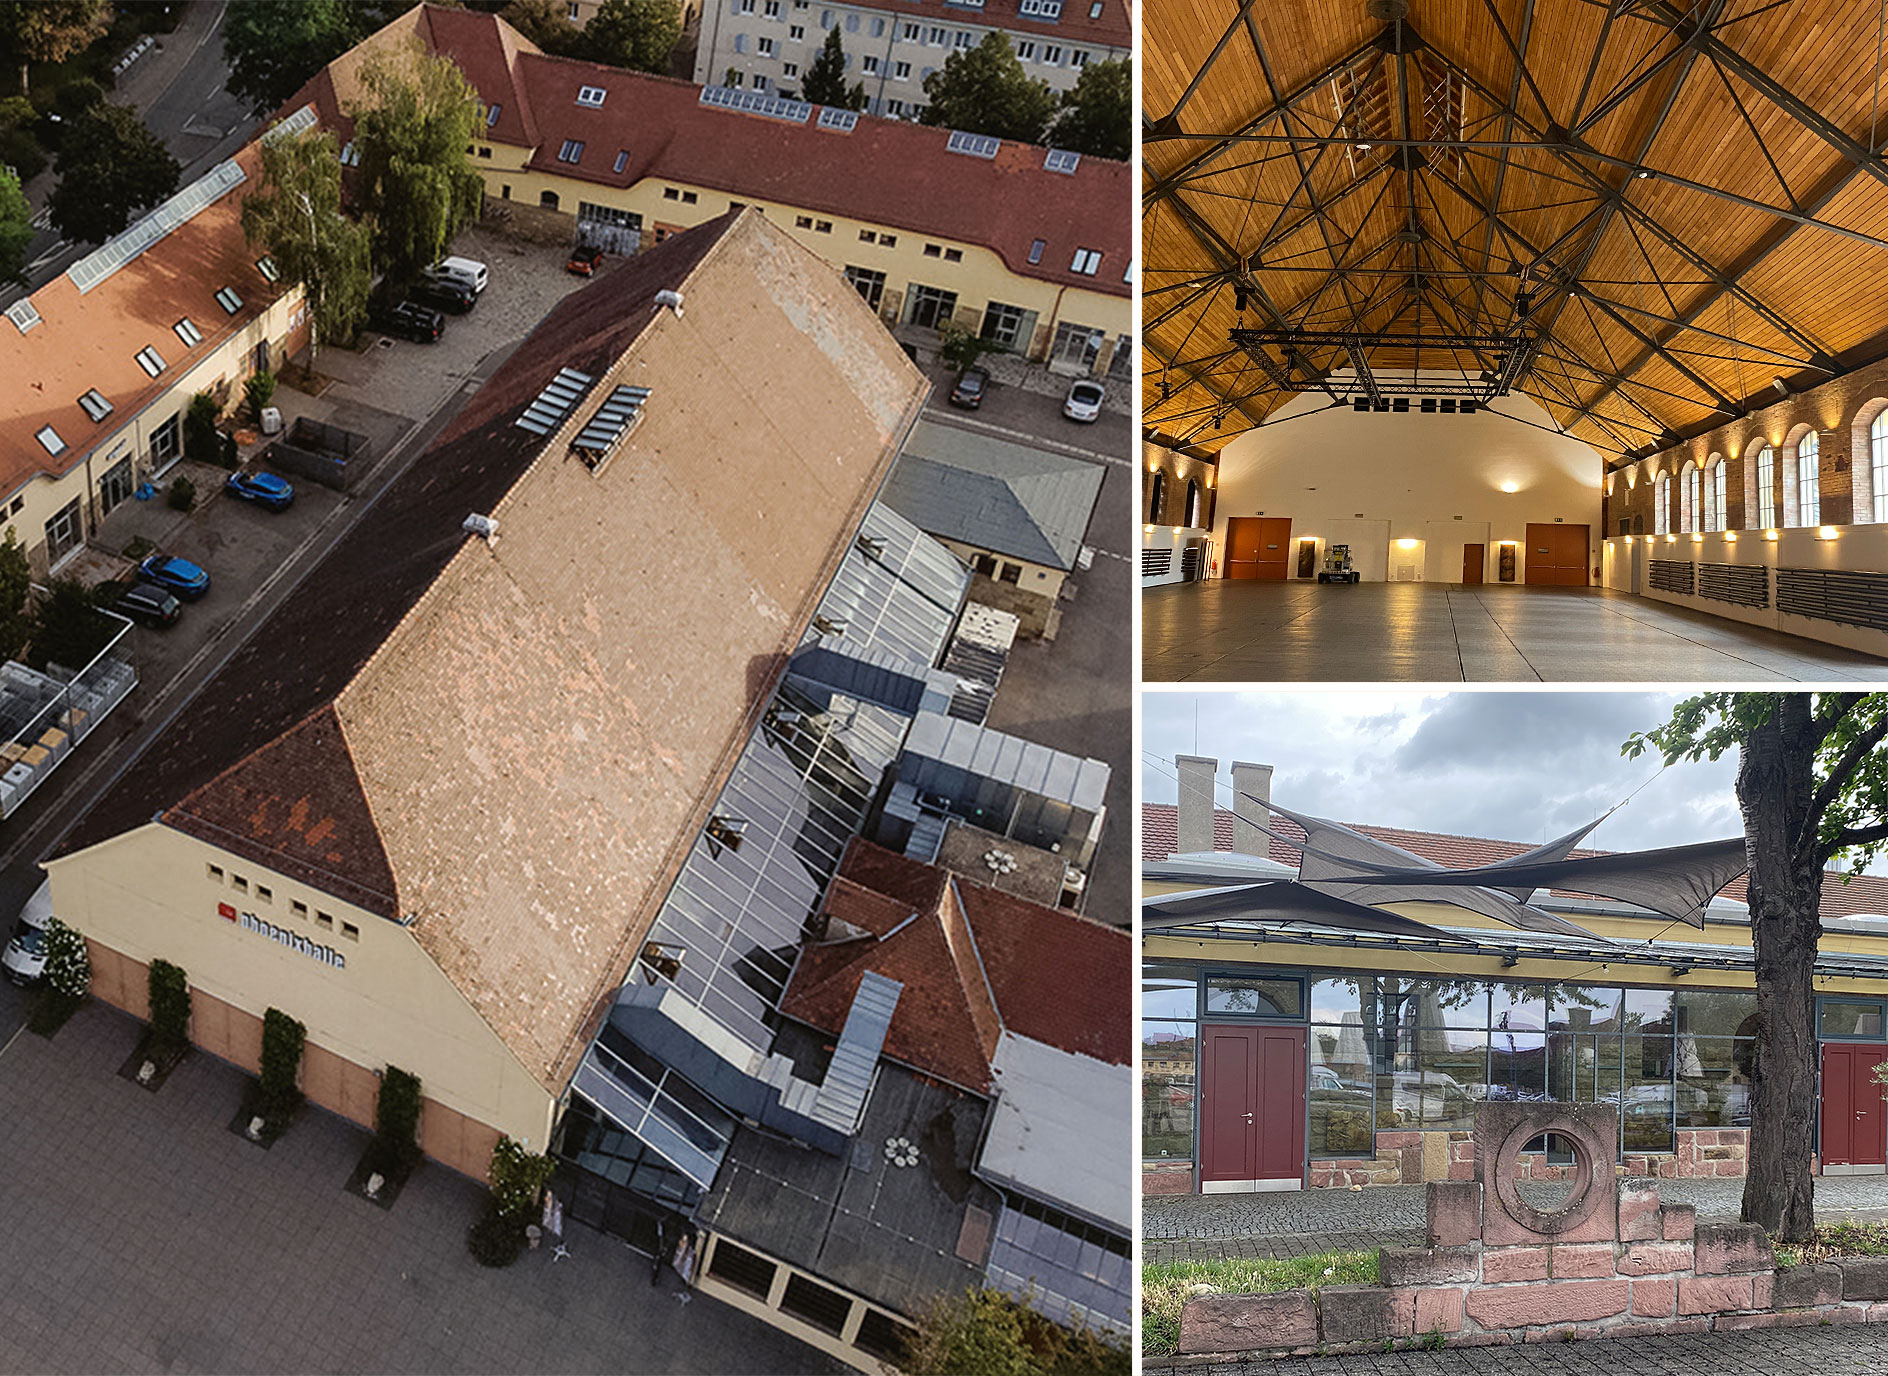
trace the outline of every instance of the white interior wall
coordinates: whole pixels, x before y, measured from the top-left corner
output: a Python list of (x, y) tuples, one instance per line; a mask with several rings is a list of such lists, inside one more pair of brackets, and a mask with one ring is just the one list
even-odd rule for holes
[(1214, 548), (1223, 552), (1229, 516), (1290, 516), (1293, 547), (1308, 536), (1325, 543), (1351, 542), (1354, 563), (1366, 581), (1387, 578), (1396, 539), (1418, 539), (1421, 577), (1429, 581), (1461, 582), (1464, 545), (1484, 544), (1487, 582), (1498, 581), (1497, 543), (1524, 540), (1528, 522), (1588, 525), (1592, 566), (1599, 564), (1602, 455), (1577, 439), (1523, 426), (1503, 414), (1551, 427), (1553, 421), (1541, 407), (1519, 394), (1499, 399), (1495, 413), (1470, 415), (1357, 413), (1347, 405), (1332, 409), (1323, 393), (1302, 394), (1275, 410), (1267, 425), (1236, 438), (1221, 452)]

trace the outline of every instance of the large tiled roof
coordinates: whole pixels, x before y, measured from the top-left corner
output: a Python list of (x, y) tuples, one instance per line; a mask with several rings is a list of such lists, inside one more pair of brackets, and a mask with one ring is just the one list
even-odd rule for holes
[[(352, 133), (345, 111), (353, 98), (355, 73), (369, 49), (414, 38), (453, 59), (499, 118), (487, 133), (491, 141), (534, 150), (529, 166), (535, 171), (621, 189), (651, 179), (719, 190), (736, 199), (766, 200), (989, 249), (1016, 275), (1124, 298), (1132, 294), (1126, 275), (1132, 256), (1131, 182), (1128, 164), (1084, 156), (1072, 174), (1048, 171), (1043, 148), (1004, 140), (993, 159), (949, 151), (949, 130), (860, 114), (849, 132), (822, 127), (817, 114), (801, 123), (705, 105), (694, 83), (542, 54), (493, 16), (421, 5), (313, 77), (282, 113), (311, 102), (344, 142)], [(1092, 276), (1072, 271), (1077, 248), (1102, 251), (1100, 269)], [(607, 92), (600, 108), (576, 103), (584, 86)], [(558, 159), (566, 139), (585, 144), (580, 162)], [(1037, 238), (1046, 244), (1037, 264), (1029, 262)], [(618, 151), (629, 155), (617, 172)]]
[(1127, 1064), (1131, 1048), (1127, 993), (1131, 952), (1125, 932), (978, 885), (858, 839), (853, 841), (823, 911), (872, 937), (812, 946), (803, 952), (781, 1007), (785, 1015), (834, 1034), (841, 1029), (864, 972), (872, 970), (905, 985), (885, 1043), (885, 1054), (911, 1067), (983, 1093), (992, 1087), (991, 1061), (1003, 1031), (1111, 1064)]
[[(372, 505), (74, 832), (68, 852), (159, 818), (401, 922), (542, 1084), (562, 1088), (587, 1014), (616, 983), (876, 491), (928, 388), (866, 306), (816, 258), (755, 212), (726, 216), (637, 256), (558, 304), (440, 436)], [(651, 389), (640, 423), (595, 472), (569, 451), (568, 438), (620, 384)], [(514, 423), (563, 367), (596, 380), (549, 440)], [(461, 529), (472, 512), (498, 520), (491, 542)], [(666, 288), (683, 293), (681, 315), (653, 303)]]
[[(1507, 841), (1351, 823), (1353, 829), (1454, 869), (1489, 864), (1533, 849), (1536, 843)], [(1888, 915), (1888, 876), (1861, 874), (1846, 883), (1832, 871), (1823, 883), (1822, 916), (1829, 918), (1860, 914)], [(1175, 804), (1142, 803), (1142, 862), (1164, 862), (1176, 852), (1178, 841), (1178, 811)], [(1214, 808), (1214, 850), (1233, 851), (1233, 813), (1227, 809)], [(1295, 867), (1301, 858), (1298, 849), (1273, 837), (1267, 841), (1270, 860)], [(1721, 896), (1741, 903), (1746, 900), (1746, 880), (1741, 876), (1722, 889)], [(1271, 825), (1285, 835), (1302, 838), (1303, 830), (1287, 818), (1276, 817)], [(1576, 849), (1570, 855), (1578, 857), (1613, 853), (1604, 850)]]
[[(0, 430), (0, 498), (40, 475), (57, 477), (83, 464), (88, 455), (153, 401), (170, 391), (191, 367), (257, 320), (284, 290), (264, 277), (240, 224), (241, 202), (260, 170), (260, 151), (251, 143), (232, 158), (245, 178), (84, 293), (70, 272), (58, 275), (28, 297), (40, 320), (23, 334), (11, 320), (0, 320), (0, 402), (8, 421)], [(113, 410), (95, 423), (78, 400), (91, 389), (102, 394)], [(155, 379), (136, 361), (140, 349), (153, 346), (167, 367)], [(55, 457), (34, 436), (49, 424), (67, 447)], [(186, 317), (202, 332), (202, 342), (190, 347), (172, 327)], [(232, 316), (214, 296), (223, 286), (233, 287), (243, 304)]]

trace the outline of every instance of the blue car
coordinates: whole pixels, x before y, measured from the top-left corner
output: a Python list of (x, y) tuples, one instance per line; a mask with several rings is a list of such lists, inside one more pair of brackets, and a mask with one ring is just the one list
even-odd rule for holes
[(193, 601), (202, 597), (209, 590), (210, 578), (206, 571), (190, 562), (173, 556), (155, 554), (146, 558), (139, 566), (139, 573), (145, 580), (166, 589), (182, 600)]
[(226, 484), (226, 490), (233, 495), (255, 502), (273, 511), (285, 510), (293, 501), (294, 489), (287, 481), (267, 472), (244, 473), (239, 471), (230, 476)]

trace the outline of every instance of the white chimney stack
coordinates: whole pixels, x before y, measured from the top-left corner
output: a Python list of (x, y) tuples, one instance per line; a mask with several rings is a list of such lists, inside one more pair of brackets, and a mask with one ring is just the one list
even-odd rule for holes
[(677, 318), (682, 318), (684, 299), (681, 293), (673, 290), (662, 290), (655, 295), (655, 302), (658, 307), (666, 307), (671, 308)]
[(1259, 803), (1251, 800), (1255, 797), (1269, 803), (1273, 766), (1234, 761), (1231, 767), (1233, 780), (1233, 851), (1265, 858), (1269, 856), (1269, 838), (1254, 825), (1269, 825), (1269, 815)]
[(1181, 755), (1175, 757), (1178, 780), (1178, 822), (1177, 851), (1182, 854), (1209, 853), (1214, 849), (1214, 796), (1217, 762), (1215, 758)]

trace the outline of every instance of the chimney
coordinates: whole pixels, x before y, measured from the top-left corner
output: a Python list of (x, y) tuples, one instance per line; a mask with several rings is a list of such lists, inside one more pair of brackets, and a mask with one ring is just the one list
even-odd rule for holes
[(1214, 849), (1214, 803), (1217, 762), (1215, 758), (1181, 755), (1175, 757), (1178, 780), (1178, 853), (1211, 853)]
[(1231, 767), (1234, 793), (1232, 808), (1234, 814), (1232, 851), (1269, 858), (1269, 838), (1254, 825), (1269, 825), (1269, 814), (1252, 797), (1269, 802), (1273, 766), (1234, 761)]

